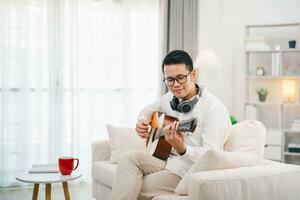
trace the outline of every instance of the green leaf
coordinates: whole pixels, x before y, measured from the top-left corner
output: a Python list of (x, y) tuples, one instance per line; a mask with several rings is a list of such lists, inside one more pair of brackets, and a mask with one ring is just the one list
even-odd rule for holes
[(238, 122), (234, 116), (230, 115), (231, 124), (233, 125), (237, 123), (238, 123)]

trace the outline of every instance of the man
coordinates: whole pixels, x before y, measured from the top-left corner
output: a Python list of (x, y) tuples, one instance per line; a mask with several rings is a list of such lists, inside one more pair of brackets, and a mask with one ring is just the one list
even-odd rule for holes
[(172, 116), (176, 117), (180, 120), (184, 120), (197, 117), (197, 127), (193, 133), (186, 135), (175, 130), (175, 123), (164, 127), (166, 141), (171, 144), (175, 155), (170, 156), (167, 161), (161, 160), (144, 152), (134, 151), (127, 151), (122, 154), (118, 164), (116, 176), (112, 189), (112, 200), (119, 200), (151, 199), (155, 196), (163, 194), (173, 193), (178, 183), (194, 162), (198, 159), (209, 149), (213, 148), (222, 149), (230, 126), (230, 117), (223, 103), (205, 89), (195, 84), (196, 78), (196, 74), (191, 57), (184, 51), (176, 50), (169, 53), (163, 60), (162, 67), (165, 83), (170, 91), (164, 95), (156, 102), (143, 109), (140, 114), (136, 126), (136, 131), (139, 136), (145, 139), (149, 136), (149, 121), (154, 111), (160, 111)]

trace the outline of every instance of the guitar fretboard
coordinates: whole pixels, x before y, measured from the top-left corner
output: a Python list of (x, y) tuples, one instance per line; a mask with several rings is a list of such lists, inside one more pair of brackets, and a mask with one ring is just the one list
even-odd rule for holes
[[(193, 132), (195, 130), (196, 126), (196, 118), (191, 118), (193, 119), (182, 121), (180, 121), (176, 130), (182, 132)], [(158, 128), (152, 131), (155, 131), (155, 134), (152, 135), (155, 137), (151, 138), (152, 142), (156, 139), (157, 139), (165, 135), (165, 133), (163, 129), (164, 128)]]

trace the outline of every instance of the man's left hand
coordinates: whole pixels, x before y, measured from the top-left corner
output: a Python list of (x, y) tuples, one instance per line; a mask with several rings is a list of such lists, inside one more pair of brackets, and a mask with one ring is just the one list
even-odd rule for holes
[(177, 132), (176, 130), (177, 122), (174, 122), (173, 124), (165, 126), (163, 129), (165, 132), (165, 138), (168, 143), (180, 154), (180, 153), (184, 153), (186, 151), (186, 147), (184, 141), (184, 133), (182, 132)]

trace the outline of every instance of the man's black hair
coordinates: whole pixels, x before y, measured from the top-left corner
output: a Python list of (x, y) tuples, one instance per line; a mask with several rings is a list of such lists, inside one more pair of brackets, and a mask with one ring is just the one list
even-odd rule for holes
[(190, 73), (193, 69), (193, 62), (191, 58), (188, 53), (182, 50), (174, 50), (167, 54), (162, 63), (162, 70), (164, 74), (164, 67), (165, 65), (176, 64), (185, 64), (186, 66), (186, 68)]

